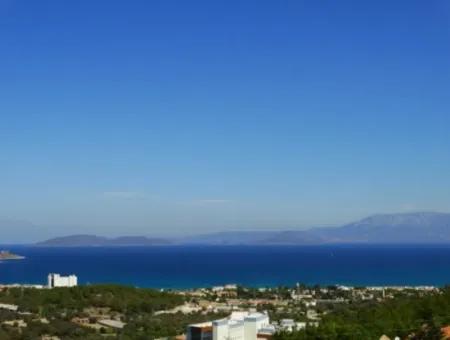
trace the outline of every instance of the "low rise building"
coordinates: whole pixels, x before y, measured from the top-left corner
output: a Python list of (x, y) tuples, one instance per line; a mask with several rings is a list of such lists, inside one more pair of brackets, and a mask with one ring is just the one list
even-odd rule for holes
[(9, 311), (16, 312), (18, 310), (18, 306), (16, 305), (0, 303), (0, 309), (8, 310)]
[(18, 319), (16, 320), (10, 320), (4, 321), (3, 320), (2, 325), (6, 325), (12, 327), (21, 328), (25, 328), (27, 327), (27, 323), (23, 320), (22, 319)]
[(126, 325), (125, 323), (118, 320), (106, 319), (101, 319), (103, 320), (99, 320), (98, 322), (100, 325), (109, 327), (117, 329), (121, 329)]
[(228, 318), (217, 320), (211, 322), (199, 324), (189, 325), (187, 329), (187, 340), (227, 340), (231, 339), (236, 340), (257, 340), (259, 332), (264, 332), (265, 335), (269, 333), (270, 324), (268, 315), (264, 313), (252, 312), (233, 312)]
[(294, 320), (292, 319), (282, 319), (280, 322), (280, 328), (284, 330), (285, 331), (291, 332), (296, 329), (296, 325), (297, 326)]

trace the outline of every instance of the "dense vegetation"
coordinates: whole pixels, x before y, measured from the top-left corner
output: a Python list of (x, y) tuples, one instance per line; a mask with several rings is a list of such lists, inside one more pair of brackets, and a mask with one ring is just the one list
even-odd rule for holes
[(400, 297), (384, 302), (374, 302), (350, 305), (346, 305), (324, 316), (318, 327), (310, 327), (304, 330), (288, 334), (279, 334), (274, 338), (282, 339), (378, 339), (384, 334), (393, 339), (398, 336), (402, 339), (441, 339), (440, 328), (450, 324), (450, 288), (444, 288), (442, 292), (426, 296)]
[[(195, 313), (155, 314), (154, 311), (167, 310), (183, 303), (185, 298), (180, 295), (168, 292), (111, 285), (101, 285), (47, 290), (10, 288), (0, 292), (0, 303), (11, 303), (19, 306), (19, 313), (0, 309), (0, 339), (37, 339), (44, 335), (56, 335), (63, 339), (104, 339), (105, 333), (124, 340), (139, 339), (152, 339), (180, 334), (184, 332), (187, 324), (220, 318), (226, 314), (215, 314)], [(277, 334), (274, 339), (379, 339), (384, 333), (392, 339), (397, 336), (403, 339), (441, 339), (440, 328), (450, 324), (450, 288), (444, 288), (438, 293), (423, 295), (417, 292), (401, 294), (393, 299), (382, 302), (371, 301), (346, 304), (335, 306), (324, 313), (319, 326), (292, 333)], [(104, 317), (124, 321), (127, 325), (121, 330), (80, 326), (73, 322), (73, 317), (88, 318), (95, 325), (96, 319)], [(287, 315), (277, 315), (273, 305), (261, 306), (270, 312), (272, 318), (289, 317), (301, 320), (303, 315), (295, 307)], [(250, 289), (239, 289), (238, 295), (250, 298), (257, 296), (272, 297), (275, 291), (262, 291)], [(277, 293), (284, 292), (285, 288), (276, 288)], [(26, 322), (26, 327), (20, 326), (20, 322)]]
[(30, 289), (12, 288), (0, 293), (0, 302), (9, 303), (18, 305), (21, 310), (39, 313), (44, 316), (53, 316), (53, 313), (64, 310), (67, 313), (77, 312), (87, 307), (108, 307), (115, 311), (126, 314), (130, 314), (142, 312), (149, 313), (158, 310), (168, 309), (183, 303), (183, 298), (179, 295), (148, 289), (143, 289), (114, 285), (95, 285), (91, 286), (80, 286), (71, 288), (39, 289)]
[[(180, 295), (148, 289), (142, 289), (112, 285), (98, 285), (94, 286), (82, 286), (71, 288), (58, 288), (49, 290), (10, 288), (0, 293), (0, 303), (6, 303), (18, 305), (20, 314), (0, 309), (0, 322), (21, 319), (27, 323), (27, 327), (20, 327), (16, 324), (10, 325), (3, 324), (0, 329), (0, 339), (36, 339), (43, 335), (56, 335), (64, 339), (104, 339), (103, 333), (116, 334), (119, 339), (152, 339), (164, 336), (169, 336), (183, 333), (187, 324), (207, 320), (215, 317), (198, 313), (187, 315), (179, 313), (167, 315), (167, 314), (155, 316), (154, 311), (170, 309), (184, 302), (184, 298)], [(105, 314), (106, 318), (114, 315), (127, 324), (122, 330), (114, 331), (102, 328), (97, 330), (77, 325), (71, 321), (73, 317), (90, 317), (89, 310)], [(45, 318), (47, 322), (40, 322)]]

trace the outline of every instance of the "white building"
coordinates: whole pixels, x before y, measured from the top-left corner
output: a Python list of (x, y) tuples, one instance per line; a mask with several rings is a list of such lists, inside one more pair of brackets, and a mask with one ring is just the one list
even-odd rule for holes
[(16, 305), (0, 303), (0, 309), (8, 310), (11, 311), (16, 312), (18, 310), (18, 306)]
[(226, 284), (224, 287), (224, 289), (229, 290), (236, 290), (237, 288), (237, 284)]
[(123, 322), (117, 320), (107, 319), (102, 319), (97, 322), (101, 325), (117, 329), (123, 329), (126, 324)]
[(210, 289), (214, 292), (220, 292), (226, 289), (225, 288), (224, 286), (215, 286)]
[(48, 286), (49, 288), (62, 287), (72, 287), (77, 286), (77, 275), (61, 276), (60, 274), (50, 273), (48, 276)]
[(187, 340), (231, 340), (256, 340), (259, 333), (263, 331), (265, 334), (270, 327), (269, 318), (267, 314), (253, 312), (234, 312), (227, 318), (213, 321), (212, 323), (206, 323), (194, 325), (189, 325), (187, 331)]

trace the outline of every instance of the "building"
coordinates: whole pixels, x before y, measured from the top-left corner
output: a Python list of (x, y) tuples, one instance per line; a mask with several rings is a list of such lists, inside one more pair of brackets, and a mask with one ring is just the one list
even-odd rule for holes
[(192, 324), (187, 326), (186, 340), (212, 340), (213, 338), (213, 323), (211, 322), (203, 322), (205, 323)]
[(0, 309), (9, 310), (7, 311), (17, 312), (18, 310), (18, 306), (16, 305), (0, 303)]
[(267, 334), (267, 331), (270, 327), (269, 318), (267, 314), (254, 312), (233, 312), (228, 318), (217, 320), (211, 322), (200, 324), (189, 325), (187, 329), (187, 340), (239, 340), (255, 340), (259, 337), (259, 333)]
[(237, 284), (226, 284), (224, 287), (224, 289), (229, 290), (236, 290), (237, 288)]
[(126, 324), (125, 323), (118, 320), (106, 319), (100, 319), (102, 320), (98, 320), (98, 324), (112, 328), (119, 329), (123, 329)]
[(77, 286), (77, 275), (61, 276), (60, 274), (50, 273), (48, 276), (48, 286), (49, 288), (62, 287), (72, 287)]
[(291, 332), (295, 329), (296, 329), (296, 325), (297, 326), (293, 319), (282, 319), (280, 322), (280, 328), (286, 331)]

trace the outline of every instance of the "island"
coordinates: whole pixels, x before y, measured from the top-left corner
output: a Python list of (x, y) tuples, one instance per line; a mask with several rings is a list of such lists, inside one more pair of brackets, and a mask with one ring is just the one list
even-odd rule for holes
[(46, 247), (115, 247), (138, 246), (146, 246), (169, 245), (172, 243), (168, 240), (160, 238), (150, 238), (143, 236), (123, 236), (114, 238), (110, 238), (93, 235), (72, 235), (68, 236), (54, 238), (34, 244), (37, 246)]
[(0, 250), (0, 261), (3, 260), (18, 260), (25, 259), (25, 257), (23, 256), (18, 255), (6, 250), (2, 250), (1, 252)]

